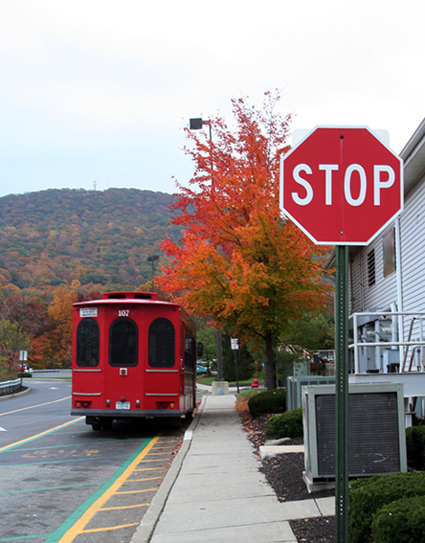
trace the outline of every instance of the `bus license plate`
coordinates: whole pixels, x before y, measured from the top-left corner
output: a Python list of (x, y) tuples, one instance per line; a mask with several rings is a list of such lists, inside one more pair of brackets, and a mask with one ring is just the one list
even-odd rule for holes
[(120, 409), (129, 410), (130, 408), (130, 402), (116, 402), (116, 409)]

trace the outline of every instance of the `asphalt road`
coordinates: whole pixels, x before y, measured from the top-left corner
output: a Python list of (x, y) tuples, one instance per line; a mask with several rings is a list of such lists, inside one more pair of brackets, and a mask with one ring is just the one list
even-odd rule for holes
[(128, 543), (148, 507), (174, 457), (175, 450), (183, 436), (183, 432), (134, 422), (116, 424), (111, 431), (94, 432), (84, 419), (70, 416), (71, 396), (71, 381), (43, 380), (36, 376), (23, 382), (32, 388), (26, 395), (0, 401), (0, 542), (18, 542), (29, 538), (34, 543), (101, 543)]

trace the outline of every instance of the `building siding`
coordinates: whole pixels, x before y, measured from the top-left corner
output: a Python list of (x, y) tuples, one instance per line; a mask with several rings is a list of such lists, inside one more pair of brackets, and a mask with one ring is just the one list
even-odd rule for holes
[[(388, 231), (388, 227), (383, 234), (379, 236), (368, 246), (360, 248), (356, 254), (354, 254), (350, 263), (352, 280), (350, 313), (372, 310), (372, 309), (389, 310), (392, 304), (397, 303), (397, 272), (395, 271), (384, 278), (383, 237)], [(375, 284), (369, 287), (368, 280), (368, 268), (367, 255), (374, 249), (375, 257)], [(393, 224), (390, 228), (394, 228)]]
[[(420, 181), (411, 192), (406, 200), (405, 209), (400, 220), (401, 226), (402, 290), (403, 310), (407, 312), (425, 312), (425, 221), (425, 177), (423, 176)], [(418, 339), (419, 331), (419, 325), (418, 321), (414, 327), (413, 339)], [(405, 337), (407, 334), (411, 319), (406, 319), (404, 323)]]

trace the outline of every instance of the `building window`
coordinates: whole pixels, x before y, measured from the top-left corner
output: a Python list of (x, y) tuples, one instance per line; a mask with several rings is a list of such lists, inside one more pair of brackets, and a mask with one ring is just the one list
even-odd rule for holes
[(392, 273), (396, 270), (395, 243), (395, 232), (393, 227), (383, 238), (383, 249), (384, 271), (384, 277), (386, 277)]
[(171, 321), (165, 318), (157, 318), (149, 325), (149, 366), (154, 367), (172, 367), (175, 363), (175, 332), (174, 327)]
[(375, 264), (375, 252), (373, 248), (367, 255), (367, 264), (368, 282), (368, 286), (370, 287), (374, 285), (376, 281)]
[(99, 365), (99, 326), (96, 320), (92, 318), (86, 318), (78, 324), (76, 335), (76, 364), (80, 367), (95, 367)]
[(114, 366), (121, 367), (136, 366), (138, 361), (138, 329), (136, 324), (131, 318), (119, 318), (112, 322), (109, 331), (109, 365)]

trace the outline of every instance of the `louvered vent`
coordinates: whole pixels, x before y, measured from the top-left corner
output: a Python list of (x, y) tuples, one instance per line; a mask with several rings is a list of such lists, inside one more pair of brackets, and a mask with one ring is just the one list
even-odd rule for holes
[[(403, 385), (399, 384), (383, 383), (378, 385), (374, 384), (351, 385), (348, 406), (349, 417), (348, 440), (348, 469), (350, 477), (368, 476), (407, 471), (404, 417)], [(307, 478), (312, 482), (329, 481), (335, 479), (335, 387), (326, 385), (303, 387), (303, 406), (305, 457), (305, 469)]]
[(367, 255), (367, 261), (368, 283), (368, 287), (373, 286), (376, 282), (375, 261), (375, 253), (373, 248)]

